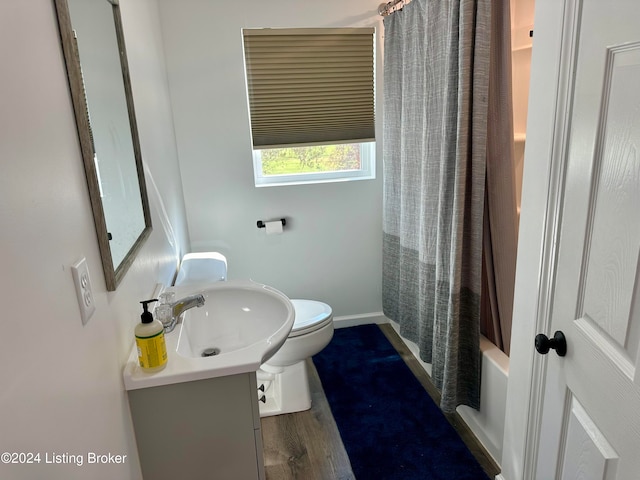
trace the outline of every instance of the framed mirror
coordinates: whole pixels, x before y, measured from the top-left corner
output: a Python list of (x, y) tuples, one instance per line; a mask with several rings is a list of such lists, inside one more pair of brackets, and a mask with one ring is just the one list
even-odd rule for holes
[(54, 0), (84, 165), (107, 289), (112, 292), (121, 281), (151, 231), (151, 222), (128, 67), (118, 0)]

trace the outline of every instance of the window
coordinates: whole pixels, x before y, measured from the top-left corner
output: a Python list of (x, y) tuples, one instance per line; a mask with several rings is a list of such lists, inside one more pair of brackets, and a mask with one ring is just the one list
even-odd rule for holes
[(254, 178), (256, 186), (272, 186), (290, 184), (333, 182), (360, 179), (375, 179), (375, 142), (309, 146), (257, 150), (253, 150), (254, 166)]
[(254, 162), (254, 174), (256, 186), (308, 183), (375, 178), (375, 133), (373, 28), (339, 28), (331, 29), (243, 29), (247, 86)]

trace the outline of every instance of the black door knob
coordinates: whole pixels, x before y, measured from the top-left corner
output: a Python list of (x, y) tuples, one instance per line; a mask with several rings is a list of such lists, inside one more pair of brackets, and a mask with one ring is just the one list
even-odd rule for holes
[(543, 354), (547, 354), (550, 349), (555, 349), (558, 356), (562, 357), (566, 355), (567, 351), (567, 346), (566, 339), (564, 335), (561, 331), (556, 331), (553, 338), (549, 339), (546, 335), (542, 334), (538, 334), (535, 338), (535, 347), (538, 353)]

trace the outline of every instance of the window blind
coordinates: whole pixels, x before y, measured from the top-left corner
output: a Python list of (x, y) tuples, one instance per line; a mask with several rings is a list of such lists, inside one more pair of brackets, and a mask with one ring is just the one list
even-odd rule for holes
[(375, 140), (373, 28), (338, 28), (332, 29), (243, 29), (247, 86), (253, 144), (255, 149), (324, 144), (367, 142)]

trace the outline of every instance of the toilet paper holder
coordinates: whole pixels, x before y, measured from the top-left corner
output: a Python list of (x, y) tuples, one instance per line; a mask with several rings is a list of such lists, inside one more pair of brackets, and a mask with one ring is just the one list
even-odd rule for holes
[[(266, 227), (266, 223), (264, 221), (260, 220), (258, 220), (257, 223), (257, 227), (260, 228), (264, 228)], [(286, 224), (286, 220), (285, 218), (281, 218), (280, 220), (283, 226), (283, 228)]]

